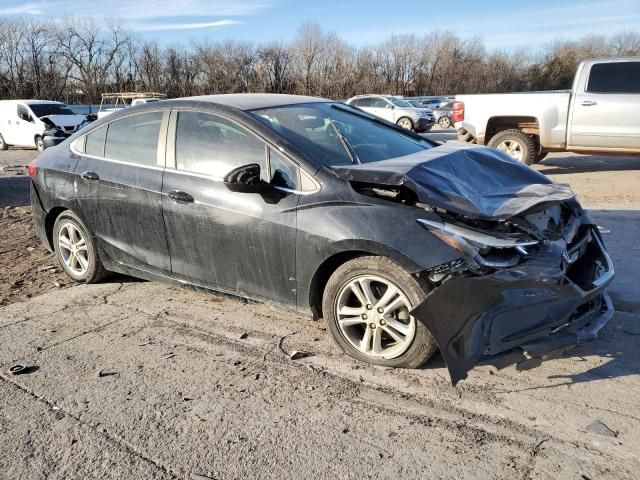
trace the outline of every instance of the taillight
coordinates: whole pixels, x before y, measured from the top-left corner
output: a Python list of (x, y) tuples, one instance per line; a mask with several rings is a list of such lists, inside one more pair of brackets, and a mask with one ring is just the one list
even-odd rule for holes
[(454, 123), (459, 122), (464, 120), (464, 103), (462, 102), (454, 102), (453, 107), (453, 111), (452, 118)]
[(31, 161), (27, 166), (27, 169), (29, 177), (33, 178), (31, 179), (35, 178), (36, 172), (36, 168), (35, 161)]

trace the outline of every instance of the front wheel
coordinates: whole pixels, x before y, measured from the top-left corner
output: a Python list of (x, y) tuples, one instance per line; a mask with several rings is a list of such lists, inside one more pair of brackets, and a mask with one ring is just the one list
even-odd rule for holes
[(410, 118), (406, 117), (402, 117), (396, 122), (398, 126), (404, 129), (409, 130), (413, 130), (414, 127), (413, 122)]
[(410, 315), (411, 310), (424, 301), (429, 290), (428, 284), (421, 279), (412, 276), (393, 261), (383, 257), (363, 256), (346, 262), (333, 273), (326, 286), (323, 298), (323, 314), (334, 339), (347, 354), (359, 360), (373, 364), (399, 368), (417, 368), (426, 362), (437, 349), (436, 341), (423, 323)]
[(36, 148), (39, 152), (43, 152), (45, 149), (44, 141), (42, 137), (40, 136), (36, 136), (35, 139), (35, 144)]
[(5, 141), (2, 135), (0, 133), (0, 151), (4, 151), (8, 150), (8, 146)]
[(68, 276), (78, 283), (95, 283), (101, 280), (107, 273), (99, 258), (92, 239), (87, 228), (77, 215), (68, 210), (61, 213), (55, 221), (53, 232), (54, 248), (58, 262)]

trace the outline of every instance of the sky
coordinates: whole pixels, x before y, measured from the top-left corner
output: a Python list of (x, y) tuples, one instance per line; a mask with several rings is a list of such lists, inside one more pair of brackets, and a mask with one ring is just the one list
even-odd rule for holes
[(536, 48), (558, 39), (577, 39), (590, 34), (607, 35), (624, 30), (640, 30), (640, 0), (538, 0), (534, 1), (498, 0), (473, 1), (467, 0), (447, 1), (423, 0), (383, 1), (368, 0), (79, 0), (0, 0), (0, 15), (39, 19), (58, 18), (68, 15), (124, 20), (140, 36), (169, 44), (209, 39), (213, 41), (231, 39), (255, 42), (292, 39), (301, 24), (310, 20), (318, 23), (324, 31), (331, 32), (356, 45), (374, 44), (392, 34), (422, 34), (434, 30), (449, 30), (463, 37), (479, 36), (490, 49)]

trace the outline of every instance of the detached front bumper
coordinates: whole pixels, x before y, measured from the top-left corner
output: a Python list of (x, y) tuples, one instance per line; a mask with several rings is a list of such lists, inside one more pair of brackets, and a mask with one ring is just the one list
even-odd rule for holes
[(614, 309), (605, 290), (614, 277), (614, 267), (595, 226), (585, 224), (569, 245), (564, 240), (546, 241), (532, 257), (516, 267), (481, 276), (456, 277), (447, 281), (433, 291), (425, 300), (412, 311), (413, 316), (423, 322), (434, 336), (448, 367), (453, 385), (465, 377), (476, 364), (489, 363), (515, 351), (525, 352), (530, 357), (543, 357), (550, 352), (595, 339), (599, 331), (612, 317)]

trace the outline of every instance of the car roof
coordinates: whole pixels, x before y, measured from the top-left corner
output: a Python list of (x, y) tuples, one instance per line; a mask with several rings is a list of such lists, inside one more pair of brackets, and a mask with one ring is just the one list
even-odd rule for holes
[(244, 93), (240, 94), (228, 94), (208, 95), (188, 97), (181, 98), (176, 100), (183, 100), (205, 102), (227, 106), (246, 111), (257, 109), (290, 105), (309, 103), (333, 102), (333, 100), (317, 97), (297, 95), (262, 93)]

